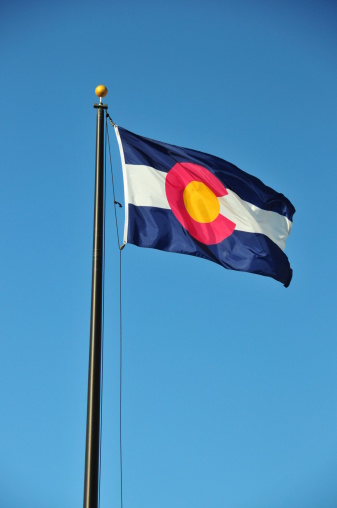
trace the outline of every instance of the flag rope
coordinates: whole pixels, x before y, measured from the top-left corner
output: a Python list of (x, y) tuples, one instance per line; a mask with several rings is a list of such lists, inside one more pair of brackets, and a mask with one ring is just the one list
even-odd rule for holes
[(123, 466), (122, 459), (122, 253), (121, 248), (119, 253), (120, 257), (120, 415), (119, 413), (120, 419), (120, 477), (120, 488), (121, 508), (123, 508), (123, 469), (122, 464)]
[(121, 508), (123, 508), (123, 472), (122, 449), (122, 250), (124, 245), (120, 246), (120, 241), (116, 206), (121, 207), (123, 206), (116, 200), (115, 189), (112, 165), (111, 156), (110, 142), (108, 128), (107, 118), (109, 118), (111, 125), (114, 126), (114, 123), (108, 113), (106, 113), (106, 133), (109, 152), (110, 167), (114, 205), (115, 221), (116, 227), (117, 243), (119, 250), (119, 300), (120, 304), (119, 308), (120, 330), (120, 365), (119, 394), (119, 437), (120, 459), (120, 500)]

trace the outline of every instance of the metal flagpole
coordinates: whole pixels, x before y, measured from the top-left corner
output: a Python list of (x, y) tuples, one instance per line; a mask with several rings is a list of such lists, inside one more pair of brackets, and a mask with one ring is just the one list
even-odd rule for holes
[(87, 414), (86, 441), (84, 495), (83, 508), (97, 508), (98, 504), (99, 474), (100, 437), (100, 403), (101, 381), (101, 343), (102, 321), (102, 277), (103, 255), (103, 229), (104, 163), (104, 111), (109, 106), (102, 104), (102, 98), (107, 95), (107, 88), (100, 84), (95, 91), (100, 100), (99, 104), (95, 103), (94, 107), (97, 111), (96, 144), (95, 194), (93, 244), (92, 277), (91, 304), (90, 342), (89, 359)]

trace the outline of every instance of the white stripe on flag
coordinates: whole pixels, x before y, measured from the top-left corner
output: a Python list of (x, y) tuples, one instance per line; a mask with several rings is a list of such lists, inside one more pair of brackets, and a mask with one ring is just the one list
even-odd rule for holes
[[(235, 230), (252, 233), (261, 233), (267, 236), (283, 250), (285, 249), (285, 242), (290, 232), (293, 223), (286, 217), (275, 212), (261, 209), (243, 200), (235, 193), (228, 189), (228, 195), (218, 198), (220, 205), (220, 213), (236, 224)], [(160, 171), (148, 166), (125, 164), (125, 169), (127, 184), (127, 202), (136, 206), (143, 206), (170, 209), (165, 190), (165, 181), (167, 173)]]

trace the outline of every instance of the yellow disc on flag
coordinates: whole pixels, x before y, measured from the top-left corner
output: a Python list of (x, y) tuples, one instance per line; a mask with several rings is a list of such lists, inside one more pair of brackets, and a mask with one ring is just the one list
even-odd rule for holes
[(95, 94), (99, 97), (102, 98), (106, 96), (108, 92), (108, 89), (103, 85), (98, 85), (95, 90)]
[(209, 223), (214, 221), (218, 217), (220, 210), (220, 204), (214, 192), (206, 185), (202, 182), (198, 181), (192, 181), (184, 188), (183, 198), (186, 209), (189, 215), (196, 221), (200, 223)]

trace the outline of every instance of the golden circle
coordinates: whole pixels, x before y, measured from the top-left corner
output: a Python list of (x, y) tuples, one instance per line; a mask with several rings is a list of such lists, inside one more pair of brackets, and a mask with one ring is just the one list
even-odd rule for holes
[(220, 204), (216, 196), (210, 188), (200, 181), (192, 181), (185, 187), (183, 195), (184, 203), (187, 211), (194, 220), (200, 223), (209, 223), (214, 221), (220, 213)]
[(98, 85), (95, 90), (95, 94), (99, 97), (103, 97), (102, 98), (106, 96), (108, 92), (108, 89), (103, 85)]

